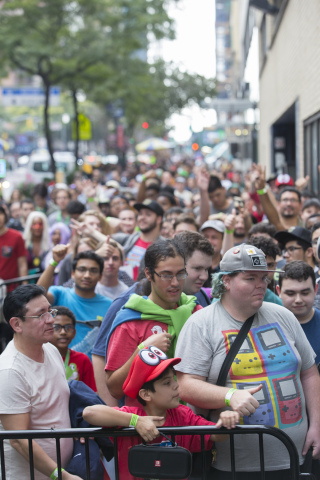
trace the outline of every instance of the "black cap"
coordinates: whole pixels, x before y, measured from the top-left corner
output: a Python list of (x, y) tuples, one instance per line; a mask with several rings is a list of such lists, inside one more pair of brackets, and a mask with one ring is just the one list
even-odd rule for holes
[(312, 245), (312, 237), (311, 233), (308, 229), (301, 227), (296, 227), (289, 231), (281, 231), (276, 233), (274, 237), (280, 244), (284, 246), (287, 242), (295, 240), (301, 240), (309, 244), (310, 248)]
[(145, 199), (142, 203), (138, 203), (134, 204), (134, 208), (138, 211), (139, 211), (144, 208), (148, 209), (152, 211), (157, 215), (162, 217), (164, 215), (164, 211), (161, 206), (160, 204), (153, 200), (147, 199)]

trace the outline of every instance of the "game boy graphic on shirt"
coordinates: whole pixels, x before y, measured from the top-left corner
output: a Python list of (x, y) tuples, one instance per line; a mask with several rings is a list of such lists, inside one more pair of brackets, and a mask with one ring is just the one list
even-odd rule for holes
[(274, 379), (273, 378), (273, 383), (277, 398), (278, 402), (278, 408), (281, 421), (282, 424), (290, 424), (295, 423), (301, 419), (302, 413), (301, 404), (301, 400), (299, 388), (295, 375), (290, 375), (292, 376)]
[[(234, 377), (253, 375), (261, 375), (264, 371), (263, 367), (263, 363), (260, 356), (253, 339), (253, 338), (250, 332), (244, 340), (232, 364), (230, 372), (230, 376), (233, 378)], [(227, 346), (227, 351), (229, 351), (232, 345), (236, 338), (238, 331), (226, 331), (228, 332), (223, 332)]]
[(274, 407), (269, 391), (270, 391), (268, 383), (266, 380), (260, 380), (262, 381), (251, 383), (236, 383), (236, 389), (247, 389), (256, 387), (262, 384), (262, 389), (254, 394), (254, 398), (258, 401), (260, 405), (255, 412), (249, 416), (244, 416), (241, 423), (247, 425), (270, 425), (274, 426), (276, 422), (275, 423)]
[(297, 368), (298, 362), (297, 358), (294, 353), (290, 344), (287, 340), (279, 325), (277, 324), (270, 324), (259, 328), (255, 333), (257, 347), (263, 360), (265, 367), (266, 374), (272, 374), (279, 372), (287, 371), (288, 372), (293, 371)]

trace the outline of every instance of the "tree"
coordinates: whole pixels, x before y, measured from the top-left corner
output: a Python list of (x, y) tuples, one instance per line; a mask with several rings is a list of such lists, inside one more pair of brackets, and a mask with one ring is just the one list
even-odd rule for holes
[(44, 116), (45, 133), (52, 164), (52, 169), (55, 173), (55, 164), (53, 156), (52, 138), (49, 123), (49, 95), (51, 86), (63, 84), (75, 94), (84, 79), (88, 78), (98, 83), (102, 72), (110, 69), (110, 65), (119, 63), (123, 65), (134, 58), (135, 52), (147, 49), (151, 34), (156, 40), (164, 37), (173, 38), (174, 34), (172, 22), (167, 13), (168, 0), (15, 0), (2, 2), (0, 9), (0, 56), (2, 65), (6, 65), (8, 69), (18, 69), (41, 78), (45, 93)]

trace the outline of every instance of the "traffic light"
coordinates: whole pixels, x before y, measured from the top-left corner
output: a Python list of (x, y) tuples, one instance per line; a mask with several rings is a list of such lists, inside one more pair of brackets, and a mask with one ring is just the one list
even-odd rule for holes
[(142, 124), (142, 128), (147, 129), (149, 128), (149, 126), (148, 122), (143, 122)]

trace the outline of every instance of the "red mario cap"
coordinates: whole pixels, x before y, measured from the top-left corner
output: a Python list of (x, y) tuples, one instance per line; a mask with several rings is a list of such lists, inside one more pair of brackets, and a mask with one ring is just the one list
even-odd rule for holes
[(123, 385), (123, 390), (126, 395), (132, 398), (137, 398), (139, 391), (146, 382), (156, 379), (161, 373), (169, 367), (179, 363), (182, 359), (178, 357), (170, 359), (169, 360), (166, 354), (155, 346), (150, 346), (141, 349), (134, 359), (127, 377)]
[(275, 184), (277, 187), (282, 186), (294, 186), (294, 181), (290, 175), (288, 174), (279, 174), (276, 179)]

